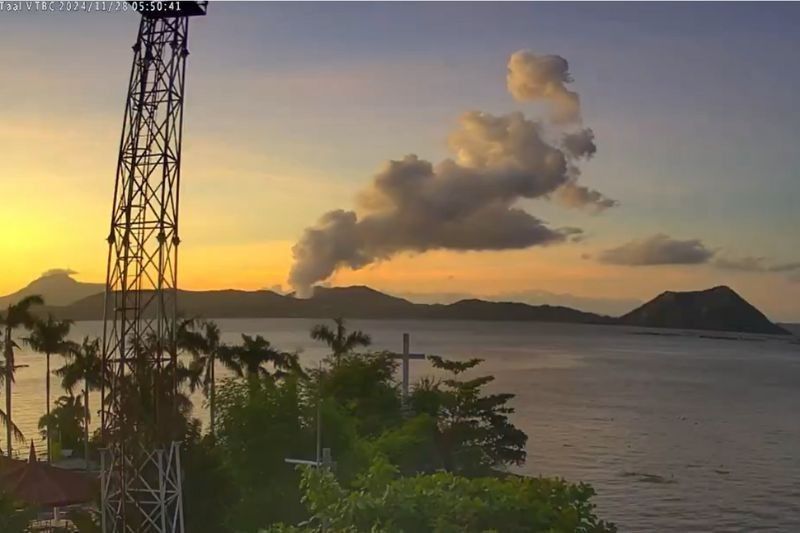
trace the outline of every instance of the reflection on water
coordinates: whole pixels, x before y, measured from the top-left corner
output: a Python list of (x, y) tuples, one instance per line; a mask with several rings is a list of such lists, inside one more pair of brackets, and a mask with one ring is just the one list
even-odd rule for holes
[[(352, 325), (371, 333), (378, 348), (401, 351), (403, 331), (412, 333), (412, 350), (462, 358), (478, 356), (487, 359), (482, 371), (496, 375), (493, 388), (517, 393), (515, 422), (529, 434), (528, 461), (521, 471), (590, 482), (596, 487), (602, 516), (618, 523), (623, 531), (800, 531), (800, 346), (783, 340), (748, 342), (682, 336), (636, 335), (628, 328), (549, 324), (396, 321), (353, 321)], [(311, 365), (325, 353), (306, 334), (315, 320), (292, 319), (220, 320), (225, 342), (236, 342), (239, 333), (263, 334), (281, 348), (303, 350), (302, 361)], [(36, 423), (44, 408), (44, 358), (22, 351), (18, 362), (30, 366), (19, 371), (15, 392), (15, 418), (29, 437), (37, 434)], [(74, 337), (101, 333), (100, 322), (77, 323)], [(412, 378), (431, 372), (425, 362), (412, 362)]]

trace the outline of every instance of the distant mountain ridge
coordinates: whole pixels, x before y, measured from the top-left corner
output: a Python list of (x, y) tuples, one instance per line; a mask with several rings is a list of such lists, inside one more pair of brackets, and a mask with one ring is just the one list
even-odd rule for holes
[[(649, 302), (618, 318), (577, 310), (570, 307), (467, 299), (448, 304), (421, 304), (386, 294), (365, 286), (316, 288), (311, 298), (301, 299), (267, 290), (249, 291), (237, 290), (179, 291), (178, 299), (180, 311), (187, 316), (203, 316), (213, 318), (327, 318), (338, 316), (349, 318), (457, 320), (533, 321), (711, 330), (769, 334), (789, 334), (786, 330), (771, 322), (763, 314), (728, 287), (717, 287), (704, 291), (682, 292), (665, 292)], [(35, 293), (41, 294), (48, 304), (47, 310), (60, 317), (76, 320), (99, 320), (103, 318), (104, 298), (103, 285), (78, 282), (65, 271), (39, 278), (17, 293), (0, 298), (0, 305), (5, 306), (16, 298)]]
[[(296, 298), (292, 295), (281, 295), (269, 290), (253, 291), (179, 291), (178, 298), (180, 311), (187, 316), (203, 316), (217, 318), (327, 318), (338, 316), (349, 318), (463, 320), (508, 320), (602, 324), (611, 324), (615, 322), (613, 318), (563, 307), (538, 306), (509, 302), (502, 303), (477, 300), (464, 300), (450, 304), (416, 304), (403, 299), (388, 295), (364, 286), (329, 288), (316, 287), (313, 296), (307, 299)], [(76, 320), (95, 320), (103, 318), (103, 293), (84, 298), (66, 307), (49, 307), (50, 311), (59, 316)]]
[(473, 293), (463, 292), (432, 292), (424, 293), (410, 292), (392, 293), (396, 296), (404, 298), (414, 303), (447, 304), (467, 299), (478, 299), (489, 302), (517, 302), (535, 306), (540, 305), (562, 306), (608, 316), (620, 316), (639, 306), (645, 302), (634, 298), (594, 297), (580, 296), (568, 293), (532, 289), (524, 290), (497, 292), (493, 291)]

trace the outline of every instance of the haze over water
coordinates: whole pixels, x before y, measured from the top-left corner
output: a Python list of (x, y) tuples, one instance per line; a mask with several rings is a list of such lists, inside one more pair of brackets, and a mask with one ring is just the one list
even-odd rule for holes
[[(349, 325), (372, 334), (377, 349), (402, 350), (401, 333), (412, 333), (412, 350), (458, 358), (485, 357), (482, 372), (497, 376), (492, 390), (514, 392), (515, 422), (529, 435), (527, 463), (518, 470), (524, 474), (557, 476), (593, 484), (602, 516), (616, 522), (623, 531), (800, 531), (800, 416), (800, 346), (785, 339), (749, 337), (753, 341), (636, 334), (645, 330), (634, 328), (532, 323), (385, 321), (353, 321)], [(283, 349), (301, 349), (304, 364), (313, 365), (326, 351), (307, 336), (316, 319), (244, 319), (219, 321), (226, 342), (236, 342), (240, 333), (261, 334)], [(44, 407), (44, 358), (23, 350), (18, 361), (31, 366), (19, 370), (15, 390), (15, 417), (28, 437), (36, 435), (36, 422)], [(76, 323), (73, 337), (103, 334), (101, 322)], [(412, 379), (432, 372), (428, 362), (411, 362)], [(195, 397), (196, 415), (206, 420), (201, 397)], [(92, 410), (97, 408), (97, 397), (92, 397)]]

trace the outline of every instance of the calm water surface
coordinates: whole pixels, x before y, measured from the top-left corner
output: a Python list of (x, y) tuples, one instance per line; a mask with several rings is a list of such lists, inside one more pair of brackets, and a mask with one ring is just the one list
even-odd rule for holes
[[(516, 393), (514, 422), (529, 434), (528, 462), (520, 471), (588, 482), (595, 486), (601, 515), (619, 524), (621, 531), (775, 531), (800, 532), (800, 345), (781, 340), (736, 341), (682, 336), (640, 335), (643, 330), (595, 326), (513, 323), (396, 321), (353, 321), (350, 325), (372, 334), (376, 348), (400, 351), (402, 331), (412, 333), (412, 350), (458, 358), (478, 356), (487, 359), (482, 371), (496, 375), (495, 389)], [(303, 362), (314, 364), (325, 350), (308, 338), (308, 330), (317, 320), (287, 319), (219, 320), (226, 341), (235, 342), (240, 333), (263, 334), (283, 349), (301, 349)], [(18, 371), (14, 400), (14, 417), (28, 437), (37, 436), (36, 423), (44, 408), (44, 357), (22, 351), (17, 362), (30, 365)], [(76, 323), (74, 338), (102, 333), (102, 323)], [(412, 362), (412, 378), (431, 373), (427, 362)], [(54, 369), (62, 363), (54, 358)]]

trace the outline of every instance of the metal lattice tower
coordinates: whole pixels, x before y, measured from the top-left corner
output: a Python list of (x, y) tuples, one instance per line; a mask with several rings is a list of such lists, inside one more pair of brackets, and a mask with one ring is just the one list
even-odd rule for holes
[(177, 390), (176, 309), (180, 163), (189, 16), (205, 14), (207, 2), (134, 3), (163, 10), (142, 11), (127, 95), (114, 192), (107, 267), (102, 386), (101, 437), (105, 447), (102, 458), (101, 488), (103, 533), (183, 533), (183, 517), (180, 454), (180, 428), (176, 398)]

